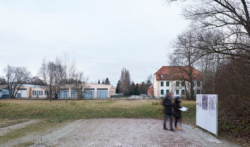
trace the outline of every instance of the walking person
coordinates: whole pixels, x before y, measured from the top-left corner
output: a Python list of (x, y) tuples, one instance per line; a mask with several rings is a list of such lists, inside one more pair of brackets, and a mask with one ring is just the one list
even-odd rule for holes
[(177, 126), (178, 120), (180, 123), (181, 119), (181, 112), (180, 107), (181, 109), (180, 105), (181, 101), (179, 96), (175, 97), (175, 103), (173, 104), (175, 119), (175, 130), (177, 131), (178, 130)]
[(172, 98), (173, 94), (171, 93), (169, 93), (169, 94), (165, 96), (162, 102), (162, 104), (164, 107), (163, 114), (164, 112), (164, 117), (163, 128), (164, 130), (168, 130), (168, 128), (166, 126), (167, 117), (169, 117), (170, 129), (170, 131), (176, 132), (175, 131), (173, 128), (173, 123), (172, 125), (173, 119), (173, 113), (172, 109), (173, 105), (172, 102)]

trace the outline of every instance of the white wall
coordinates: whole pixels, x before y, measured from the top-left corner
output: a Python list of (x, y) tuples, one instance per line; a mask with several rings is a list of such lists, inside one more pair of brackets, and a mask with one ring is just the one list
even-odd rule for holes
[[(159, 89), (158, 93), (160, 97), (164, 97), (166, 94), (166, 90), (170, 90), (168, 91), (171, 92), (172, 84), (171, 86), (171, 81), (159, 81), (158, 84)], [(161, 91), (162, 89), (164, 92), (164, 93), (162, 96)], [(166, 83), (169, 82), (169, 86), (166, 86)], [(161, 86), (161, 82), (163, 82), (163, 86)]]
[(27, 90), (18, 90), (18, 92), (16, 92), (21, 94), (21, 98), (27, 98)]
[[(169, 90), (169, 92), (173, 92), (173, 96), (175, 97), (177, 96), (181, 96), (181, 91), (184, 90), (185, 90), (185, 86), (182, 86), (182, 82), (181, 80), (179, 81), (173, 81), (163, 80), (161, 81), (159, 81), (157, 86), (159, 86), (159, 90), (156, 92), (158, 93), (160, 97), (164, 97), (166, 94), (166, 90)], [(195, 84), (193, 88), (195, 91), (195, 95), (197, 92), (197, 90), (201, 90), (199, 91), (202, 92), (202, 83), (200, 80), (200, 84), (199, 88), (197, 85), (197, 81), (194, 81), (194, 85)], [(187, 90), (189, 89), (188, 86), (190, 85), (189, 82), (185, 81), (187, 82), (185, 82)], [(176, 82), (179, 82), (179, 86), (177, 88), (176, 86)], [(176, 94), (176, 90), (179, 90), (179, 95)], [(166, 86), (166, 82), (169, 82), (169, 86)], [(164, 92), (164, 93), (162, 96), (161, 91), (162, 89)], [(161, 85), (161, 82), (163, 82), (164, 83), (162, 87)], [(155, 82), (154, 85), (157, 83), (154, 81)]]

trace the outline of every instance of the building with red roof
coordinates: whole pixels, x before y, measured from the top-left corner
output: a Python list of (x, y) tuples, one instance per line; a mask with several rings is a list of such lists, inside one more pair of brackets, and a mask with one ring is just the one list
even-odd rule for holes
[(154, 94), (154, 86), (152, 85), (148, 88), (147, 92), (148, 96), (153, 96)]
[(191, 77), (193, 82), (193, 88), (194, 94), (201, 94), (202, 88), (202, 83), (203, 77), (201, 72), (196, 69), (192, 67), (190, 68), (187, 66), (163, 66), (154, 74), (153, 79), (153, 92), (155, 97), (163, 97), (167, 94), (171, 92), (172, 92), (174, 96), (186, 97), (186, 93), (190, 93), (191, 86), (190, 79)]

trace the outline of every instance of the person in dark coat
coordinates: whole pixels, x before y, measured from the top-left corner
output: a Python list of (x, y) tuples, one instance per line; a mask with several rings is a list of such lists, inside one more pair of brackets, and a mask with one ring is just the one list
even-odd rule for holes
[(164, 117), (163, 128), (164, 130), (168, 130), (167, 126), (166, 128), (167, 115), (169, 117), (170, 123), (169, 121), (170, 125), (170, 131), (171, 131), (175, 132), (173, 128), (172, 121), (173, 123), (172, 116), (173, 118), (173, 113), (172, 109), (173, 105), (172, 102), (172, 98), (173, 94), (171, 93), (169, 93), (169, 94), (165, 96), (162, 102), (162, 104), (164, 107), (163, 114), (164, 112)]
[(180, 97), (176, 97), (175, 99), (175, 103), (173, 104), (175, 119), (175, 130), (178, 130), (177, 125), (178, 121), (181, 121), (181, 114), (180, 107), (181, 109), (180, 104), (181, 102)]

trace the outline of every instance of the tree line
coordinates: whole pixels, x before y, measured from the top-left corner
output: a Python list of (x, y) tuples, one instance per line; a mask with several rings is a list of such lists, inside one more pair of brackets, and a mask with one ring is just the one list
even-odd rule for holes
[[(189, 75), (189, 78), (182, 80), (188, 80), (192, 84), (192, 67), (194, 67), (202, 72), (203, 76), (203, 94), (218, 94), (220, 103), (219, 108), (220, 115), (219, 120), (224, 123), (237, 126), (237, 131), (233, 132), (232, 130), (225, 128), (219, 128), (225, 130), (235, 136), (250, 137), (250, 131), (244, 131), (250, 124), (250, 110), (248, 109), (250, 104), (250, 45), (249, 41), (250, 37), (250, 19), (249, 12), (250, 0), (195, 0), (183, 9), (182, 14), (186, 19), (191, 20), (191, 26), (174, 40), (171, 47), (175, 50), (169, 56), (171, 65), (178, 66), (180, 71)], [(188, 98), (191, 99), (195, 99), (193, 92)], [(240, 119), (244, 123), (238, 123)], [(189, 68), (184, 69), (182, 67), (184, 66)], [(166, 0), (171, 3), (173, 2), (170, 0)], [(181, 0), (184, 2), (189, 0)], [(195, 85), (191, 85), (192, 88)]]
[(125, 68), (124, 67), (121, 71), (121, 75), (119, 80), (118, 81), (116, 88), (116, 93), (121, 93), (125, 96), (134, 95), (147, 94), (148, 87), (149, 88), (152, 84), (152, 75), (148, 76), (147, 80), (144, 81), (139, 84), (138, 83), (134, 83), (131, 79), (129, 71)]
[(99, 79), (98, 81), (98, 84), (105, 84), (110, 85), (110, 81), (108, 77), (104, 80), (104, 78), (101, 83)]
[[(8, 65), (8, 66), (4, 68), (4, 73), (5, 75), (1, 78), (0, 79), (0, 84), (2, 85), (6, 85), (10, 95), (10, 98), (15, 98), (19, 89), (25, 84), (30, 84), (41, 85), (47, 92), (48, 98), (51, 102), (51, 100), (53, 96), (58, 97), (60, 89), (70, 88), (69, 87), (74, 90), (77, 94), (77, 99), (79, 100), (84, 91), (84, 87), (88, 79), (84, 76), (83, 71), (78, 71), (74, 61), (70, 61), (70, 59), (68, 55), (64, 55), (64, 57), (60, 58), (56, 58), (55, 61), (46, 61), (46, 59), (44, 59), (40, 68), (38, 72), (38, 76), (32, 77), (31, 78), (31, 73), (24, 67), (16, 67)], [(66, 101), (67, 103), (67, 98)]]

